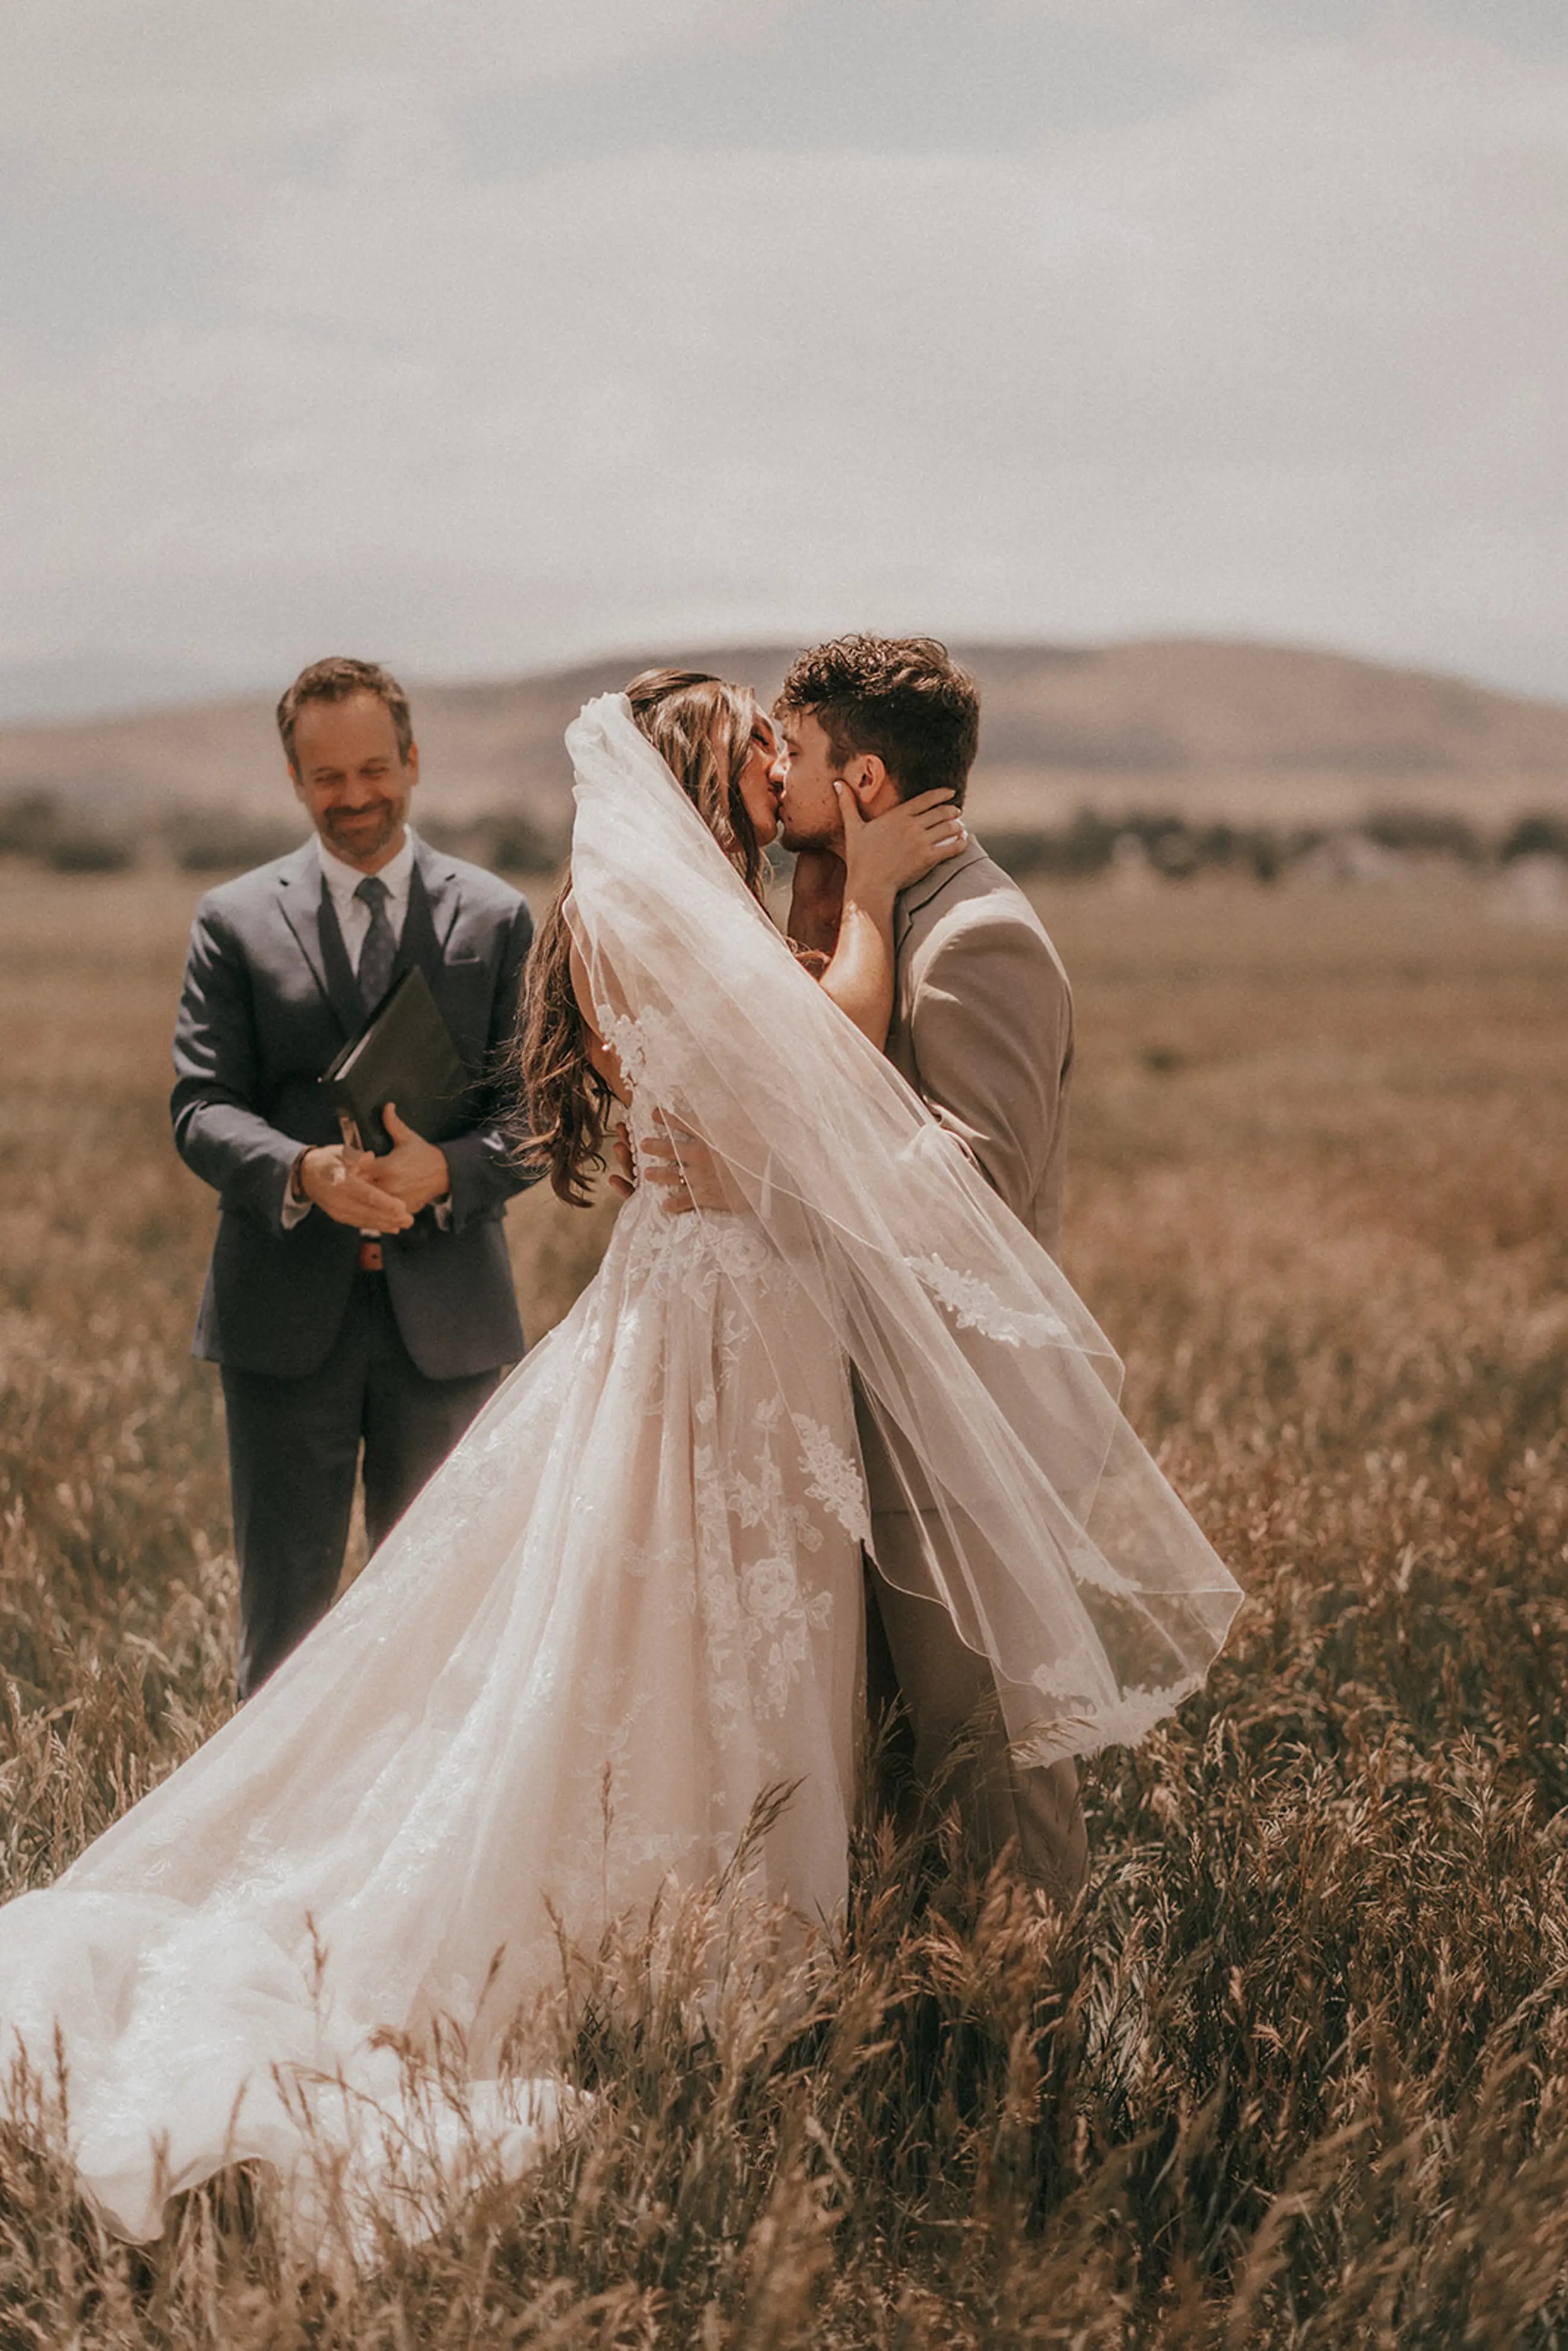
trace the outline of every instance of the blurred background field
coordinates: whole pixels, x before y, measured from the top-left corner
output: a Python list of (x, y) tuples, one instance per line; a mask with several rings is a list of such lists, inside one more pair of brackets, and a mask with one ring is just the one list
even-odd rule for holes
[[(1169, 1729), (1088, 1774), (1095, 1871), (1080, 1916), (1064, 1929), (988, 1901), (950, 1851), (862, 1853), (860, 1921), (815, 2037), (789, 2048), (737, 2028), (695, 2058), (648, 1988), (622, 1993), (588, 2144), (530, 2186), (332, 2294), (290, 2268), (265, 2231), (196, 2200), (148, 2256), (100, 2242), (65, 2186), (0, 2143), (0, 2338), (8, 2343), (832, 2345), (1553, 2343), (1568, 2340), (1568, 930), (1499, 897), (1497, 877), (1449, 860), (1355, 884), (1120, 873), (1033, 885), (1078, 990), (1068, 1270), (1127, 1360), (1129, 1406), (1249, 1595), (1210, 1691)], [(0, 1887), (39, 1884), (228, 1711), (232, 1592), (216, 1378), (186, 1354), (214, 1207), (172, 1155), (165, 1113), (170, 1023), (197, 878), (171, 870), (68, 875), (0, 862)], [(597, 1260), (610, 1207), (574, 1215), (536, 1190), (509, 1218), (526, 1321), (536, 1335), (562, 1312)]]
[[(982, 643), (960, 649), (983, 694), (984, 727), (969, 799), (975, 820), (1009, 870), (1041, 879), (1225, 873), (1267, 881), (1299, 869), (1320, 878), (1385, 878), (1435, 862), (1502, 874), (1533, 860), (1524, 891), (1568, 908), (1568, 711), (1562, 705), (1317, 648), (1194, 637), (1099, 644)], [(218, 872), (282, 852), (301, 829), (280, 765), (270, 698), (256, 696), (47, 725), (0, 726), (0, 850), (64, 871), (113, 871), (141, 864)], [(516, 869), (563, 855), (570, 820), (570, 771), (560, 746), (563, 730), (588, 695), (617, 688), (653, 657), (754, 683), (766, 701), (778, 690), (793, 649), (774, 642), (624, 655), (490, 682), (415, 684), (414, 709), (423, 763), (418, 820), (438, 845)]]

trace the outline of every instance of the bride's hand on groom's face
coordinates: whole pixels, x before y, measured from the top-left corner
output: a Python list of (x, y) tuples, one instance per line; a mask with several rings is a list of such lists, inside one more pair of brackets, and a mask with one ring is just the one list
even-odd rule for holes
[(894, 895), (931, 872), (937, 864), (960, 853), (967, 844), (968, 835), (951, 792), (945, 788), (918, 794), (869, 820), (862, 816), (853, 791), (841, 787), (845, 841), (846, 896), (861, 900), (878, 894)]

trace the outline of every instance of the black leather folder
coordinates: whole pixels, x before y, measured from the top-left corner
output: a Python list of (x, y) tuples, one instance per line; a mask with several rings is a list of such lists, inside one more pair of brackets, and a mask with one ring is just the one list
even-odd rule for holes
[(382, 1155), (393, 1147), (381, 1114), (389, 1101), (395, 1104), (398, 1116), (427, 1140), (439, 1143), (451, 1138), (464, 1124), (463, 1097), (469, 1079), (423, 973), (415, 966), (345, 1046), (319, 1081), (330, 1096), (346, 1142)]

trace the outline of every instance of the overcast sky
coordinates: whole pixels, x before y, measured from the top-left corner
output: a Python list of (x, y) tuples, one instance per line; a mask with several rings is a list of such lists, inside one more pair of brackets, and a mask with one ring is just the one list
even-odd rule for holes
[(37, 716), (281, 681), (325, 650), (379, 655), (421, 678), (511, 673), (578, 653), (863, 625), (1016, 638), (1224, 632), (1320, 642), (1568, 696), (1568, 7), (1546, 0), (7, 0), (0, 42), (0, 716)]

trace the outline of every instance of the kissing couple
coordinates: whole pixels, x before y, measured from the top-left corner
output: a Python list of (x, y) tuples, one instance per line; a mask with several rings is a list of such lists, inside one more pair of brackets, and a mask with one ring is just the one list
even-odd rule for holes
[[(165, 2199), (235, 2160), (260, 2159), (291, 2178), (332, 2102), (394, 2097), (392, 2043), (459, 2047), (473, 2112), (494, 2087), (509, 2024), (560, 1975), (560, 1952), (718, 1879), (819, 1926), (842, 1916), (865, 1656), (865, 1573), (923, 1751), (984, 1703), (998, 1719), (972, 1762), (975, 1833), (1068, 1891), (1083, 1866), (1071, 1759), (1140, 1735), (1200, 1684), (1239, 1604), (1239, 1589), (1119, 1412), (1117, 1359), (1049, 1253), (1060, 1208), (1060, 1027), (1045, 1039), (1030, 989), (1057, 967), (1032, 913), (954, 820), (977, 735), (975, 689), (933, 641), (854, 639), (801, 658), (773, 725), (746, 686), (666, 670), (589, 704), (566, 733), (577, 798), (570, 870), (529, 959), (517, 1060), (534, 1160), (574, 1199), (623, 1114), (634, 1182), (598, 1273), (567, 1317), (496, 1391), (350, 1587), (217, 1734), (45, 1888), (0, 1910), (0, 2029), (38, 2074), (64, 2056), (76, 2174), (112, 2228), (136, 2239), (158, 2233)], [(797, 859), (792, 946), (767, 911), (764, 853), (782, 814)], [(528, 2143), (548, 2126), (548, 2099), (517, 2125)]]

